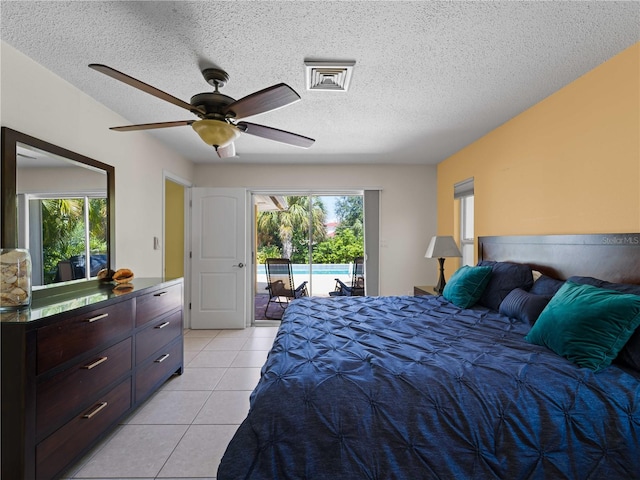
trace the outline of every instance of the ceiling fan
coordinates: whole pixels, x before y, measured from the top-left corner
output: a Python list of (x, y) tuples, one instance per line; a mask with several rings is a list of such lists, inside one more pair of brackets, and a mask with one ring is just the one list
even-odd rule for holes
[(219, 157), (224, 158), (235, 156), (234, 141), (242, 132), (275, 141), (304, 148), (310, 147), (316, 141), (311, 138), (266, 126), (237, 120), (243, 118), (277, 109), (299, 101), (301, 97), (288, 85), (281, 83), (253, 93), (238, 100), (232, 98), (219, 92), (219, 88), (223, 87), (229, 80), (228, 74), (223, 70), (216, 68), (207, 68), (202, 71), (205, 80), (214, 87), (214, 91), (194, 95), (188, 103), (132, 77), (103, 64), (89, 64), (90, 68), (189, 111), (198, 116), (200, 120), (188, 120), (153, 123), (114, 127), (109, 128), (115, 131), (126, 131), (145, 130), (190, 125), (198, 134), (205, 143), (214, 147)]

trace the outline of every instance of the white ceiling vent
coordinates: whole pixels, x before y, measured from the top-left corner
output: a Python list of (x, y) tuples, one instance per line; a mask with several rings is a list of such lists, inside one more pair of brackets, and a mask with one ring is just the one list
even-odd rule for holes
[(346, 92), (348, 90), (355, 61), (343, 62), (339, 62), (327, 61), (325, 62), (305, 61), (306, 73), (306, 80), (307, 90), (315, 90), (338, 91)]

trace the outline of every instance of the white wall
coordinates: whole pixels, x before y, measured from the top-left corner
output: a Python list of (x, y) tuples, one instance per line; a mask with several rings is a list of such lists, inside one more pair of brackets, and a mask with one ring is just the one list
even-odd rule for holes
[(380, 295), (412, 294), (414, 285), (435, 284), (437, 277), (437, 261), (423, 258), (431, 236), (436, 235), (436, 166), (398, 165), (374, 166), (352, 165), (325, 166), (311, 165), (221, 165), (211, 166), (195, 165), (195, 185), (199, 187), (241, 187), (260, 190), (271, 188), (279, 192), (318, 189), (356, 189), (381, 188), (380, 203)]
[(130, 123), (124, 119), (2, 41), (0, 48), (0, 120), (2, 125), (81, 154), (115, 167), (116, 191), (116, 267), (130, 267), (137, 276), (157, 277), (162, 275), (161, 250), (153, 250), (153, 237), (162, 235), (162, 209), (163, 169), (187, 180), (192, 180), (192, 163), (166, 148), (146, 133), (122, 134), (108, 130), (110, 126)]
[(25, 193), (48, 193), (101, 192), (107, 193), (107, 174), (80, 167), (70, 168), (49, 168), (39, 167), (37, 168), (28, 168), (18, 169), (16, 175), (17, 179), (16, 186), (18, 194)]

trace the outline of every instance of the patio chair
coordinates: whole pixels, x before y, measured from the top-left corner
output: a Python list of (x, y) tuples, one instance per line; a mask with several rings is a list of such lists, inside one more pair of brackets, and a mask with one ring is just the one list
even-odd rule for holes
[(364, 296), (365, 279), (364, 276), (364, 257), (356, 257), (354, 260), (353, 272), (352, 273), (351, 285), (349, 286), (344, 283), (340, 279), (336, 278), (336, 283), (335, 290), (329, 293), (330, 296)]
[(290, 260), (285, 258), (266, 258), (267, 288), (269, 292), (269, 298), (265, 310), (265, 317), (271, 319), (281, 319), (278, 317), (270, 317), (268, 314), (269, 305), (273, 302), (278, 303), (283, 310), (287, 307), (290, 301), (302, 297), (308, 296), (307, 281), (302, 282), (297, 288), (294, 288), (293, 274)]
[(73, 280), (77, 278), (72, 264), (68, 259), (63, 261), (59, 261), (57, 265), (57, 270), (55, 278), (55, 282), (61, 282)]

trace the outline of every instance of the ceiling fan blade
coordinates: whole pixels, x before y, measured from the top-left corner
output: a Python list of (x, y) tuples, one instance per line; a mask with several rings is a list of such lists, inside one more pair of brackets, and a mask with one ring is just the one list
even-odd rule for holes
[(255, 115), (263, 113), (277, 109), (299, 101), (300, 97), (292, 88), (285, 84), (281, 83), (253, 93), (234, 102), (228, 105), (224, 108), (223, 113), (233, 112), (237, 119)]
[(265, 126), (247, 122), (238, 122), (237, 127), (245, 133), (287, 144), (304, 148), (309, 148), (315, 141), (314, 139), (293, 133)]
[(232, 142), (227, 145), (222, 147), (218, 147), (217, 149), (217, 153), (220, 158), (225, 158), (234, 157), (236, 154), (235, 150), (235, 146), (233, 142)]
[(113, 78), (142, 91), (180, 107), (195, 113), (206, 114), (202, 110), (167, 93), (125, 74), (105, 65), (99, 64), (90, 64), (89, 67), (97, 71)]
[(190, 125), (195, 122), (192, 120), (187, 120), (183, 121), (163, 122), (154, 123), (142, 124), (114, 127), (110, 127), (110, 130), (119, 131), (131, 131), (144, 130), (164, 128)]

